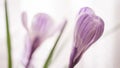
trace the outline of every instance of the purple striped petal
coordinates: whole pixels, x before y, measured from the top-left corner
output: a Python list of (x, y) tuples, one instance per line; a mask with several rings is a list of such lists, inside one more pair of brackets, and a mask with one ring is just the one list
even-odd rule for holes
[[(85, 9), (87, 8), (82, 8), (81, 13), (82, 11), (82, 15), (78, 18), (75, 29), (74, 40), (74, 45), (75, 45), (72, 52), (70, 59), (70, 61), (69, 68), (73, 68), (79, 61), (86, 50), (95, 42), (99, 39), (103, 32), (104, 28), (104, 23), (102, 19), (94, 14), (88, 13), (86, 13), (87, 12), (93, 11), (89, 8)], [(84, 14), (83, 10), (86, 12)]]

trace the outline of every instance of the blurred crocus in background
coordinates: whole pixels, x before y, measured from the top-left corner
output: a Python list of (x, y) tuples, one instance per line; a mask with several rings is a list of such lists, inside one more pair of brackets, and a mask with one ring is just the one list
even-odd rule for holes
[(23, 61), (22, 61), (25, 66), (25, 68), (30, 68), (31, 66), (30, 67), (31, 63), (30, 65), (32, 58), (32, 56), (36, 49), (41, 45), (43, 41), (47, 39), (49, 37), (56, 33), (56, 32), (61, 30), (63, 25), (64, 25), (64, 23), (60, 24), (60, 25), (55, 27), (53, 19), (47, 14), (43, 13), (39, 13), (34, 16), (30, 30), (27, 25), (27, 15), (24, 11), (22, 14), (22, 19), (23, 25), (27, 32), (26, 40), (25, 44), (26, 42), (25, 47), (26, 45), (25, 51), (24, 58), (23, 56)]
[(78, 15), (78, 17), (75, 28), (74, 36), (73, 49), (70, 57), (69, 68), (74, 68), (74, 67), (80, 60), (83, 55), (90, 46), (100, 38), (103, 33), (104, 29), (104, 24), (103, 20), (99, 17), (95, 15), (94, 11), (90, 8), (89, 7), (85, 7), (81, 9)]

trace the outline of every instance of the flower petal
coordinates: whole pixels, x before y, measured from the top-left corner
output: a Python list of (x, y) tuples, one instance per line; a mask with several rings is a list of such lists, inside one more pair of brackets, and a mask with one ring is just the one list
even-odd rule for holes
[(22, 23), (25, 29), (28, 31), (27, 22), (27, 16), (26, 12), (23, 12), (22, 15)]
[[(102, 19), (94, 14), (92, 10), (93, 9), (88, 8), (84, 8), (80, 11), (80, 13), (81, 11), (80, 16), (77, 21), (75, 29), (74, 38), (74, 45), (75, 45), (73, 50), (71, 56), (72, 59), (70, 59), (70, 63), (71, 65), (69, 65), (70, 67), (68, 68), (73, 68), (79, 61), (86, 50), (95, 42), (99, 39), (103, 32), (104, 28), (104, 23)], [(72, 65), (73, 65), (74, 66), (70, 66)], [(77, 50), (74, 50), (75, 49)]]
[(34, 16), (31, 28), (32, 34), (33, 32), (36, 36), (37, 35), (41, 37), (44, 36), (44, 37), (47, 36), (48, 32), (50, 32), (52, 27), (53, 27), (53, 21), (51, 17), (47, 14), (43, 13), (40, 13)]
[(22, 62), (26, 68), (28, 68), (29, 67), (31, 63), (32, 57), (35, 51), (42, 42), (40, 41), (39, 37), (37, 37), (31, 38), (29, 34), (26, 38), (25, 43), (26, 41), (25, 47), (24, 58), (23, 56), (24, 60), (23, 58)]
[(95, 14), (93, 10), (92, 9), (88, 7), (84, 7), (83, 9), (82, 7), (78, 15), (80, 16), (84, 14), (94, 15)]
[(62, 25), (56, 27), (53, 25), (53, 21), (51, 17), (47, 14), (43, 13), (38, 13), (40, 14), (35, 15), (33, 19), (33, 21), (31, 27), (31, 31), (28, 32), (28, 36), (26, 40), (26, 48), (25, 55), (24, 64), (26, 67), (27, 68), (30, 66), (30, 61), (31, 63), (32, 56), (36, 49), (41, 45), (43, 41), (54, 34), (55, 32), (60, 31), (62, 30), (65, 25), (66, 25), (67, 21), (66, 20), (63, 24), (62, 22)]
[[(77, 29), (83, 32), (79, 33), (80, 37), (79, 35), (81, 42), (82, 40), (82, 43), (78, 45), (76, 45), (78, 49), (77, 48), (78, 52), (75, 59), (77, 59), (82, 52), (82, 51), (86, 51), (93, 43), (97, 41), (102, 34), (104, 29), (105, 28), (102, 28), (104, 25), (103, 22), (100, 21), (102, 20), (97, 18), (96, 20), (96, 16), (94, 16), (90, 17), (92, 16), (88, 17), (92, 19), (88, 19), (88, 21), (84, 21), (83, 28), (82, 27), (79, 29)], [(77, 42), (80, 40), (78, 39), (79, 40), (75, 42)], [(87, 25), (84, 24), (87, 23)], [(82, 29), (84, 30), (81, 30)], [(101, 27), (101, 26), (102, 26), (102, 27)]]
[(32, 43), (32, 39), (31, 41), (30, 36), (26, 36), (25, 41), (25, 50), (22, 61), (23, 65), (25, 65), (26, 66), (28, 62), (28, 59), (30, 55)]

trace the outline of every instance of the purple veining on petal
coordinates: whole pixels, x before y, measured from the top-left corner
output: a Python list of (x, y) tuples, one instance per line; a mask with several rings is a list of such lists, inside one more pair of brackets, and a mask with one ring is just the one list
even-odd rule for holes
[[(76, 42), (76, 45), (75, 43), (76, 47), (81, 47), (80, 48), (84, 46), (82, 45), (81, 45), (83, 42), (83, 40), (82, 40), (84, 36), (86, 30), (85, 29), (87, 25), (88, 25), (91, 18), (89, 17), (92, 17), (87, 14), (85, 14), (81, 16), (78, 20), (82, 17), (86, 16), (83, 20), (79, 21), (76, 22), (78, 23), (82, 23), (80, 25), (76, 24), (79, 25), (76, 27), (79, 27), (75, 29), (77, 29), (77, 32), (75, 31), (76, 34), (73, 36), (78, 37), (74, 40), (78, 40), (82, 43)], [(79, 36), (78, 34), (79, 32)], [(79, 46), (80, 44), (81, 46)], [(77, 46), (77, 45), (78, 45), (78, 46)]]
[[(79, 19), (78, 17), (77, 24), (75, 24), (79, 26), (74, 28), (76, 29), (80, 29), (81, 26), (84, 20), (85, 19), (86, 19), (88, 15), (86, 14), (87, 15), (82, 15)], [(75, 30), (74, 35), (74, 41), (75, 41), (80, 38), (80, 35), (77, 35), (79, 31), (80, 30)], [(75, 45), (78, 45), (78, 42), (76, 42)], [(81, 42), (82, 42), (82, 40), (78, 40)], [(78, 24), (78, 22), (79, 22), (79, 23)], [(79, 42), (79, 44), (80, 44), (80, 43)]]
[(104, 24), (103, 20), (99, 17), (95, 15), (92, 9), (87, 7), (88, 8), (84, 7), (86, 8), (82, 8), (79, 14), (81, 15), (78, 17), (78, 18), (75, 29), (74, 38), (74, 48), (76, 48), (76, 50), (73, 49), (72, 53), (71, 54), (69, 68), (74, 68), (74, 67), (80, 60), (82, 56), (91, 45), (98, 40), (103, 33), (104, 28)]
[(87, 21), (83, 21), (83, 25), (82, 23), (80, 29), (77, 30), (79, 30), (77, 34), (79, 34), (79, 39), (77, 39), (76, 43), (80, 43), (77, 41), (82, 41), (82, 43), (81, 44), (77, 44), (76, 47), (79, 52), (77, 53), (74, 59), (77, 59), (79, 55), (81, 55), (82, 52), (81, 52), (84, 48), (85, 46), (83, 45), (87, 45), (92, 39), (95, 34), (95, 31), (92, 31), (92, 27), (94, 26), (90, 26), (95, 24), (89, 23), (89, 21), (93, 18), (89, 16), (85, 19)]
[[(78, 45), (82, 47), (78, 47), (78, 49), (80, 52), (78, 53), (79, 54), (75, 56), (78, 57), (81, 52), (82, 51), (79, 49), (84, 49), (85, 50), (89, 48), (87, 47), (90, 47), (92, 43), (93, 43), (98, 40), (93, 38), (97, 38), (95, 37), (98, 36), (102, 36), (98, 34), (98, 35), (95, 34), (98, 32), (97, 27), (101, 26), (100, 25), (96, 27), (94, 27), (94, 25), (97, 25), (93, 23), (93, 27), (92, 25), (86, 26), (86, 28), (85, 27), (83, 31), (85, 32), (81, 32), (84, 34), (81, 34), (81, 38), (83, 41), (81, 45)], [(85, 29), (87, 28), (87, 30)], [(89, 21), (89, 23), (90, 23), (90, 22)], [(102, 33), (102, 32), (101, 31), (101, 33)], [(77, 41), (76, 40), (76, 42), (77, 42)], [(89, 44), (90, 44), (90, 45), (89, 46)]]

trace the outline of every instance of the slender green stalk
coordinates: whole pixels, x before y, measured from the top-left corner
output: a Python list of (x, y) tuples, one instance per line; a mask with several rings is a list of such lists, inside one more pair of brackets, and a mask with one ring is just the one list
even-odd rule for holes
[(12, 63), (11, 50), (11, 43), (10, 36), (9, 25), (8, 16), (7, 5), (7, 1), (5, 0), (5, 13), (6, 25), (6, 31), (7, 41), (8, 53), (8, 68), (12, 68)]
[(49, 64), (50, 64), (51, 60), (52, 57), (56, 47), (59, 40), (60, 40), (60, 36), (61, 37), (65, 27), (67, 22), (66, 21), (57, 39), (51, 51), (50, 52), (50, 53), (45, 63), (43, 68), (48, 68)]

